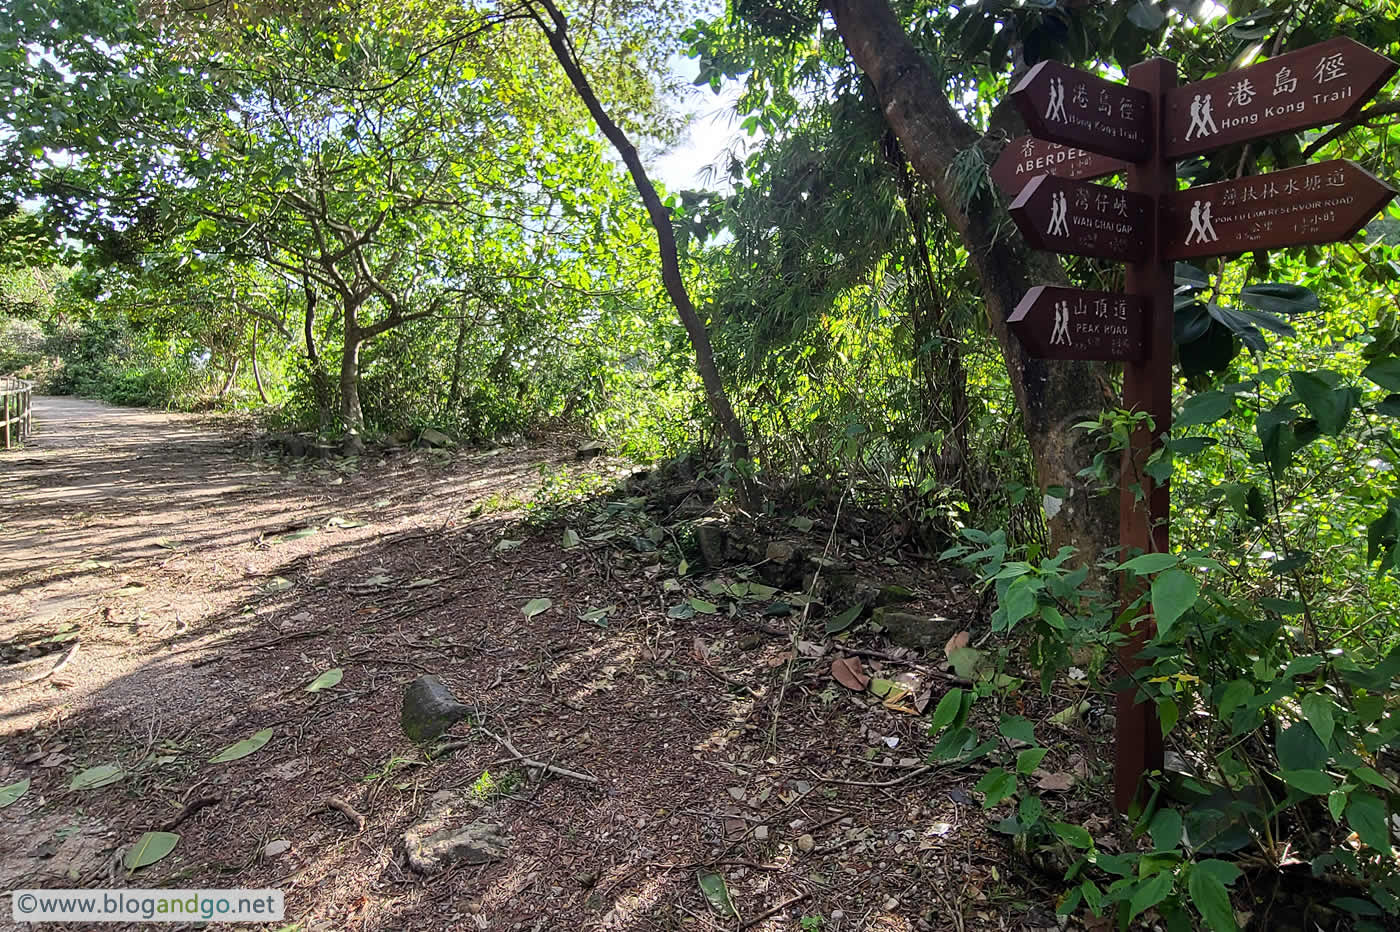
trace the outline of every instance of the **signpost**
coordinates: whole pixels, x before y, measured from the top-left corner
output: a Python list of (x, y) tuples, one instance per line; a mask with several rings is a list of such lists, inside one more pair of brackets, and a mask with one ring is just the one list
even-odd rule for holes
[[(1351, 40), (1338, 38), (1194, 84), (1178, 86), (1175, 64), (1158, 58), (1130, 68), (1126, 86), (1049, 61), (1034, 66), (1011, 93), (1036, 138), (1015, 140), (1016, 151), (999, 159), (992, 177), (1015, 197), (1009, 212), (1032, 247), (1127, 262), (1123, 294), (1047, 286), (1031, 287), (1007, 322), (1031, 354), (1048, 359), (1086, 359), (1124, 362), (1123, 407), (1150, 415), (1152, 428), (1139, 428), (1123, 458), (1120, 486), (1120, 545), (1124, 551), (1169, 552), (1169, 487), (1146, 474), (1146, 463), (1170, 429), (1173, 343), (1173, 260), (1329, 242), (1350, 238), (1398, 193), (1350, 161), (1336, 160), (1179, 191), (1175, 159), (1280, 133), (1319, 126), (1354, 115), (1400, 66)], [(1118, 694), (1115, 763), (1115, 805), (1125, 812), (1141, 797), (1143, 774), (1163, 767), (1162, 735), (1153, 704), (1137, 702), (1136, 688)], [(1139, 656), (1155, 629), (1149, 616), (1136, 622), (1119, 654), (1120, 665), (1130, 677), (1143, 665)], [(1125, 190), (1086, 183), (1085, 179), (1121, 171), (1125, 163), (1129, 162)], [(1126, 606), (1142, 593), (1140, 585), (1119, 593)]]
[(1044, 250), (1123, 261), (1141, 260), (1150, 254), (1152, 247), (1152, 220), (1155, 206), (1152, 199), (1137, 193), (1046, 175), (1031, 180), (1010, 205), (1010, 215), (1032, 246)]
[(1174, 158), (1194, 155), (1233, 144), (1337, 122), (1355, 114), (1394, 74), (1397, 64), (1348, 38), (1335, 38), (1258, 64), (1175, 89), (1167, 94), (1165, 130), (1167, 154)]
[(1023, 135), (1011, 141), (1002, 151), (990, 171), (993, 180), (1003, 192), (1014, 198), (1034, 178), (1046, 173), (1059, 177), (1075, 180), (1089, 180), (1126, 171), (1130, 163), (1084, 150), (1038, 139), (1030, 135)]
[(1146, 358), (1147, 350), (1145, 327), (1147, 305), (1142, 299), (1124, 293), (1089, 291), (1075, 288), (1037, 286), (1030, 289), (1008, 319), (1009, 327), (1033, 355), (1041, 358), (1064, 360), (1069, 359), (1139, 361)]

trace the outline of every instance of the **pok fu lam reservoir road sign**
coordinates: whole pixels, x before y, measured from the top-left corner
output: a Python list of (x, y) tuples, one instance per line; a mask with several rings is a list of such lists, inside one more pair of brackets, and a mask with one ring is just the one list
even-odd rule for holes
[(1122, 293), (1091, 291), (1055, 286), (1037, 286), (1029, 289), (1008, 319), (1008, 326), (1030, 353), (1039, 358), (1058, 360), (1139, 361), (1147, 357), (1146, 326), (1147, 307), (1144, 299)]
[(1306, 166), (1187, 189), (1167, 195), (1161, 204), (1162, 252), (1166, 260), (1231, 254), (1257, 250), (1328, 243), (1351, 238), (1398, 193), (1350, 160), (1331, 160)]
[(1174, 88), (1165, 93), (1166, 156), (1174, 158), (1188, 156), (1238, 143), (1337, 122), (1355, 114), (1391, 78), (1398, 64), (1349, 38), (1336, 38), (1210, 79)]
[(1082, 149), (1043, 140), (1025, 134), (1013, 140), (1005, 146), (990, 171), (991, 177), (1002, 191), (1014, 197), (1034, 178), (1041, 174), (1049, 174), (1074, 180), (1089, 180), (1126, 171), (1130, 163)]
[(1123, 261), (1138, 261), (1147, 257), (1152, 246), (1152, 198), (1146, 195), (1046, 175), (1042, 175), (1029, 183), (1011, 204), (1009, 211), (1016, 224), (1031, 245), (1042, 250)]
[(1131, 161), (1142, 161), (1150, 152), (1150, 96), (1143, 90), (1103, 79), (1048, 59), (1033, 66), (1010, 94), (1034, 137)]

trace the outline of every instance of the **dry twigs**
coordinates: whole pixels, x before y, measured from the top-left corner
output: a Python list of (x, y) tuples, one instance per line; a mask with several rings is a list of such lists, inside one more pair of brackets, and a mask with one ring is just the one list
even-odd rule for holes
[(61, 659), (50, 669), (31, 675), (5, 686), (9, 689), (15, 689), (48, 679), (64, 669), (78, 652), (80, 641), (76, 639)]

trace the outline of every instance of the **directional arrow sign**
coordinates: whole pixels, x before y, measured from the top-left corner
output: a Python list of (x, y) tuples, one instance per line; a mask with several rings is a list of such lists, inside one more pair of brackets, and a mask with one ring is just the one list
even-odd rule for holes
[(1166, 259), (1222, 255), (1265, 249), (1327, 243), (1350, 238), (1398, 193), (1349, 160), (1330, 160), (1292, 169), (1196, 187), (1167, 195), (1161, 204), (1162, 250)]
[(1126, 171), (1129, 163), (1082, 149), (1066, 146), (1025, 135), (1013, 140), (1004, 148), (991, 169), (991, 177), (1001, 190), (1014, 197), (1031, 180), (1042, 173), (1075, 180), (1087, 180)]
[(1103, 79), (1060, 63), (1046, 60), (1032, 67), (1010, 95), (1035, 137), (1100, 154), (1133, 161), (1142, 161), (1149, 156), (1151, 149), (1149, 95), (1146, 91)]
[(1181, 157), (1259, 138), (1320, 126), (1353, 116), (1389, 79), (1400, 65), (1348, 38), (1335, 38), (1269, 60), (1265, 62), (1169, 90), (1165, 99), (1166, 156)]
[(1148, 257), (1152, 247), (1151, 222), (1153, 201), (1151, 197), (1097, 185), (1044, 175), (1031, 180), (1008, 208), (1013, 219), (1032, 246), (1042, 250), (1123, 261), (1139, 261)]
[(1147, 358), (1146, 327), (1147, 303), (1145, 299), (1114, 292), (1089, 291), (1065, 287), (1035, 286), (1028, 291), (1008, 319), (1010, 329), (1034, 357), (1058, 360), (1138, 361)]

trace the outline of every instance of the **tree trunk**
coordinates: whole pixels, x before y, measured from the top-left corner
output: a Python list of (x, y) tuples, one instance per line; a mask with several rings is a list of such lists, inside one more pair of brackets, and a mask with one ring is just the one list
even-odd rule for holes
[(460, 400), (461, 380), (464, 350), (468, 328), (468, 320), (464, 305), (460, 310), (460, 316), (454, 349), (453, 362), (449, 388), (447, 396), (446, 407), (449, 412), (455, 409)]
[(934, 191), (947, 218), (959, 232), (981, 284), (990, 326), (1002, 349), (1015, 395), (1021, 408), (1046, 511), (1052, 546), (1074, 546), (1086, 561), (1117, 541), (1117, 502), (1113, 497), (1094, 493), (1076, 473), (1091, 463), (1093, 450), (1073, 424), (1096, 417), (1111, 397), (1110, 383), (1101, 364), (1045, 361), (1028, 356), (1008, 329), (1006, 319), (1029, 287), (1039, 284), (1063, 284), (1066, 278), (1056, 256), (1031, 252), (1002, 209), (984, 192), (973, 204), (960, 203), (949, 174), (959, 153), (979, 146), (981, 136), (959, 116), (885, 0), (830, 0), (829, 8), (851, 57), (871, 80), (882, 103), (885, 117), (914, 167)]
[(254, 319), (250, 348), (250, 360), (257, 390), (262, 403), (266, 406), (269, 402), (261, 375), (258, 360), (258, 342), (257, 338), (258, 326), (258, 321)]
[(355, 308), (347, 307), (345, 317), (345, 331), (339, 378), (341, 418), (345, 432), (342, 442), (342, 450), (352, 456), (363, 452), (363, 416), (359, 392), (358, 357), (364, 338), (356, 322)]
[(317, 293), (309, 278), (303, 281), (305, 297), (304, 330), (305, 347), (309, 366), (309, 374), (318, 411), (318, 429), (323, 432), (329, 424), (331, 415), (329, 384), (316, 343), (314, 332), (315, 315), (318, 298)]
[(236, 355), (236, 350), (226, 379), (217, 396), (221, 400), (228, 394), (235, 382), (240, 368), (241, 359)]
[(613, 146), (627, 167), (645, 207), (658, 239), (664, 286), (689, 337), (710, 410), (729, 441), (731, 456), (739, 470), (741, 505), (749, 509), (755, 506), (756, 491), (748, 474), (749, 447), (745, 431), (735, 413), (717, 368), (708, 332), (695, 307), (683, 280), (671, 216), (648, 177), (638, 152), (622, 130), (609, 116), (594, 92), (568, 37), (567, 20), (552, 0), (537, 0), (549, 17), (549, 22), (536, 17), (563, 69), (601, 131)]

